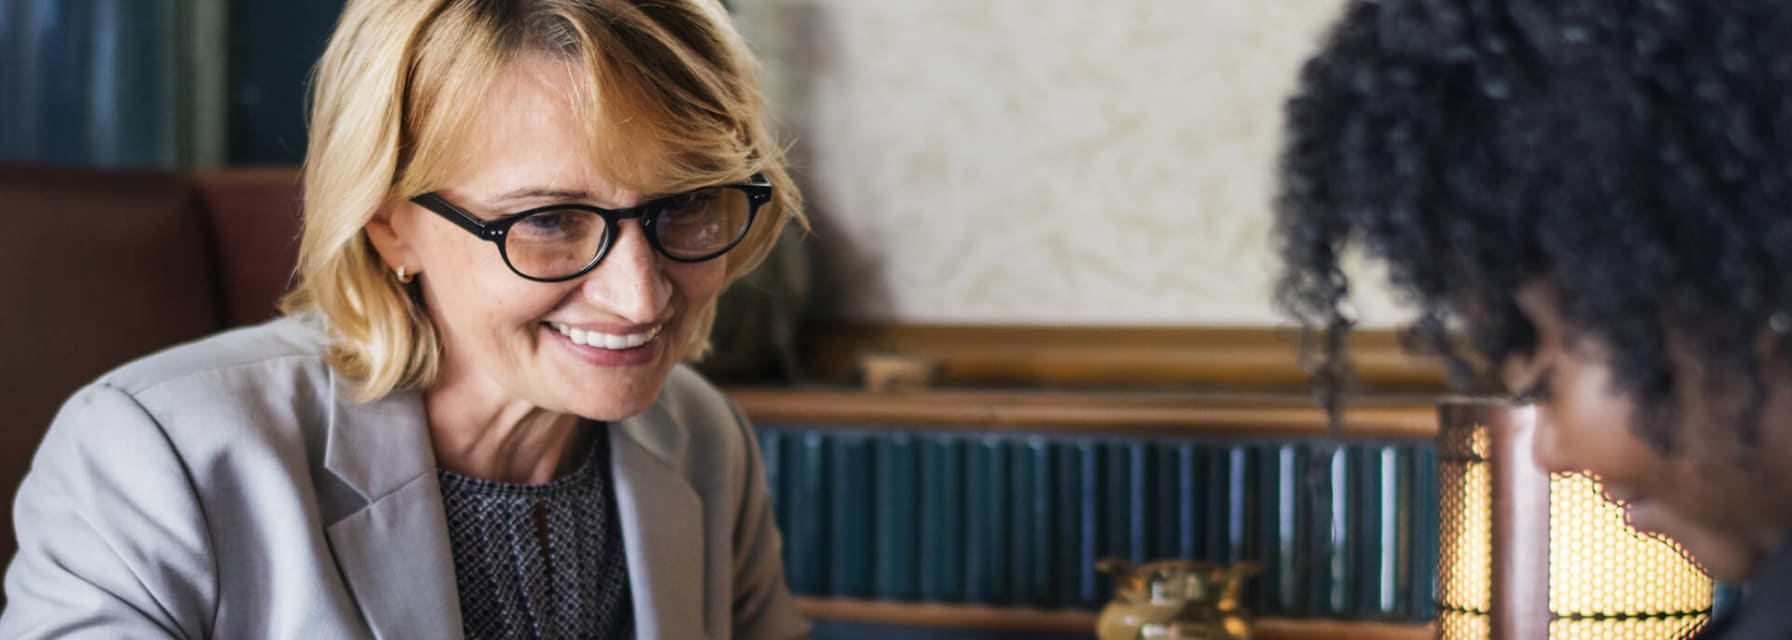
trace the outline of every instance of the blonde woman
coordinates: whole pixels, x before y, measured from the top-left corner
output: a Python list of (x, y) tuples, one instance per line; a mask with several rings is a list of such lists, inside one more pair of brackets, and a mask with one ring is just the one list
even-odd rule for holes
[(360, 638), (792, 638), (808, 634), (787, 593), (758, 453), (745, 421), (725, 399), (681, 363), (703, 351), (719, 291), (761, 261), (783, 224), (800, 216), (799, 197), (764, 126), (755, 63), (719, 6), (708, 0), (350, 0), (316, 74), (305, 182), (305, 223), (297, 289), (286, 301), (287, 318), (178, 347), (117, 369), (73, 396), (53, 424), (16, 499), (21, 551), (7, 570), (0, 637)]

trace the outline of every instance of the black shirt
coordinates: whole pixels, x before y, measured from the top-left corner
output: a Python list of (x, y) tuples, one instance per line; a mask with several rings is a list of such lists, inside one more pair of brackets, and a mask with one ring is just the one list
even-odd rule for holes
[(468, 640), (553, 640), (579, 638), (624, 640), (634, 638), (628, 570), (615, 498), (611, 489), (607, 434), (600, 431), (585, 462), (572, 474), (541, 485), (520, 485), (485, 481), (438, 470), (447, 518), (465, 635)]
[(1769, 559), (1755, 579), (1746, 585), (1739, 606), (1727, 615), (1716, 620), (1697, 636), (1698, 640), (1792, 640), (1792, 540), (1788, 540)]

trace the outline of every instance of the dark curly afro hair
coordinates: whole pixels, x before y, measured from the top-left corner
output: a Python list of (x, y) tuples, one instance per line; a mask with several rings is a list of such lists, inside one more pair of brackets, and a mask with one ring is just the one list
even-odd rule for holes
[[(1289, 104), (1277, 230), (1285, 265), (1276, 292), (1278, 303), (1323, 341), (1317, 384), (1334, 412), (1347, 371), (1341, 340), (1352, 324), (1340, 255), (1353, 247), (1387, 263), (1395, 291), (1419, 310), (1408, 337), (1444, 356), (1455, 374), (1486, 380), (1489, 366), (1535, 348), (1534, 329), (1513, 302), (1520, 285), (1547, 281), (1559, 294), (1559, 309), (1576, 336), (1604, 342), (1618, 389), (1638, 401), (1640, 434), (1664, 451), (1675, 444), (1676, 378), (1669, 343), (1708, 373), (1706, 391), (1730, 391), (1747, 400), (1730, 416), (1746, 441), (1754, 439), (1763, 393), (1762, 358), (1792, 362), (1792, 340), (1779, 340), (1770, 354), (1760, 346), (1769, 326), (1783, 331), (1792, 305), (1792, 64), (1792, 3), (1767, 0), (1373, 0), (1352, 2), (1315, 57), (1306, 64)], [(1451, 349), (1457, 326), (1468, 350)]]

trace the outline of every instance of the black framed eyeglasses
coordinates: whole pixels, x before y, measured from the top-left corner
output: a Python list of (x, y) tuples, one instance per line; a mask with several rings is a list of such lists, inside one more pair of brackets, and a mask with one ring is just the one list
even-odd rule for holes
[(744, 238), (760, 207), (771, 199), (772, 186), (758, 173), (746, 183), (720, 185), (658, 198), (627, 209), (606, 209), (588, 205), (558, 204), (535, 208), (486, 222), (431, 192), (410, 199), (478, 237), (496, 244), (504, 261), (518, 276), (538, 282), (559, 282), (576, 278), (594, 269), (608, 253), (620, 231), (620, 220), (638, 219), (650, 245), (662, 255), (674, 261), (692, 263), (713, 259), (729, 251)]

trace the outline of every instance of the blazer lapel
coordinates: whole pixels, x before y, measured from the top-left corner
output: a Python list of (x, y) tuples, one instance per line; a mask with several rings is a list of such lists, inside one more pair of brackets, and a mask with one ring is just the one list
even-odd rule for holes
[(673, 423), (657, 405), (645, 415), (612, 424), (609, 430), (613, 462), (612, 476), (625, 542), (637, 638), (709, 638), (704, 576), (705, 557), (701, 499), (686, 479), (679, 453), (684, 449), (682, 429), (666, 428)]
[(327, 533), (339, 570), (362, 615), (377, 638), (462, 638), (462, 624), (452, 556), (431, 446), (420, 397), (414, 393), (399, 393), (365, 404), (352, 403), (344, 382), (331, 374), (338, 401), (330, 418), (325, 447), (325, 467), (366, 500), (365, 506), (328, 525)]

